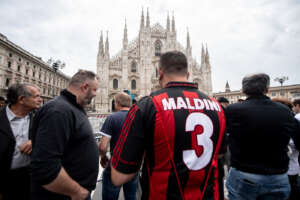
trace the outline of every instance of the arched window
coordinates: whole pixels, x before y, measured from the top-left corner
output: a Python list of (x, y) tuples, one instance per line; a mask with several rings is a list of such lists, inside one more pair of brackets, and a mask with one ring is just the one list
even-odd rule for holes
[(136, 65), (137, 65), (135, 61), (132, 61), (131, 66), (131, 72), (136, 72), (137, 70), (136, 69)]
[(155, 45), (155, 56), (160, 56), (161, 54), (161, 52), (162, 44), (160, 40), (156, 40)]
[(136, 89), (136, 80), (132, 80), (131, 83), (131, 89), (134, 90)]
[(117, 79), (113, 79), (113, 89), (117, 89), (118, 87), (118, 80)]

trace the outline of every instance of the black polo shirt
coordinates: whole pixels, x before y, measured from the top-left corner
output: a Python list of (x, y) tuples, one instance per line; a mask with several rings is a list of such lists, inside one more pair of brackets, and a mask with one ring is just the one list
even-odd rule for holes
[(71, 178), (77, 182), (86, 189), (91, 191), (95, 188), (96, 184), (99, 166), (99, 154), (97, 145), (93, 133), (92, 129), (85, 112), (81, 106), (77, 104), (75, 96), (66, 90), (63, 90), (61, 95), (43, 106), (36, 114), (33, 124), (33, 148), (31, 166), (31, 176), (32, 180), (31, 199), (34, 200), (67, 199), (71, 198), (61, 195), (46, 190), (41, 186), (51, 183), (57, 176), (62, 167), (64, 168)]

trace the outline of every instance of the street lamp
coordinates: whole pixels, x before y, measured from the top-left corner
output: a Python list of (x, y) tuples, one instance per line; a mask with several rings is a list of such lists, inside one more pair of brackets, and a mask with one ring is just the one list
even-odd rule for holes
[(283, 76), (281, 77), (277, 77), (273, 80), (280, 83), (281, 85), (280, 91), (280, 95), (283, 96), (282, 89), (283, 84), (287, 79), (288, 81), (288, 77), (287, 76)]
[(54, 72), (53, 85), (53, 97), (54, 99), (56, 92), (55, 94), (56, 82), (56, 76), (57, 72), (59, 69), (63, 69), (65, 67), (65, 63), (62, 63), (60, 60), (56, 60), (56, 61), (51, 58), (46, 62), (52, 67), (52, 68)]

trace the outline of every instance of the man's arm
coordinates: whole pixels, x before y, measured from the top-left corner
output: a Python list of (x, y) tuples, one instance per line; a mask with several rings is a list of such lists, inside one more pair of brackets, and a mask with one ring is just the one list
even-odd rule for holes
[(123, 173), (122, 173), (118, 171), (111, 165), (111, 177), (112, 181), (115, 186), (119, 186), (123, 185), (123, 184), (128, 182), (136, 176), (136, 173), (127, 174)]
[(102, 136), (101, 140), (99, 144), (99, 152), (101, 157), (107, 156), (106, 155), (107, 151), (110, 140), (110, 138), (106, 136)]
[(9, 141), (7, 136), (1, 133), (0, 134), (0, 200), (1, 200), (4, 187), (4, 186), (6, 183), (6, 179), (4, 178), (6, 174), (7, 174), (10, 169), (10, 165), (8, 157), (9, 157), (8, 148), (9, 150)]
[(69, 196), (73, 199), (71, 200), (78, 200), (87, 198), (89, 191), (84, 188), (81, 186), (69, 176), (63, 167), (62, 167), (57, 177), (50, 183), (42, 186), (49, 191)]
[(108, 159), (106, 155), (110, 140), (110, 137), (104, 136), (103, 135), (99, 144), (99, 153), (101, 158), (100, 163), (103, 168), (106, 168), (108, 163)]

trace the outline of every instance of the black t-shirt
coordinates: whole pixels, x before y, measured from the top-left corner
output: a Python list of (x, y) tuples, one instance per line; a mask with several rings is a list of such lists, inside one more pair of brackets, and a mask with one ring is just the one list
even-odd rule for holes
[(144, 157), (142, 186), (143, 192), (143, 199), (179, 199), (184, 197), (186, 199), (207, 199), (209, 198), (218, 199), (218, 185), (216, 177), (218, 173), (217, 166), (217, 155), (220, 148), (225, 128), (225, 119), (223, 111), (217, 101), (200, 92), (195, 84), (186, 82), (169, 82), (165, 88), (154, 93), (140, 100), (137, 104), (132, 106), (127, 116), (121, 135), (115, 148), (113, 157), (111, 162), (114, 168), (123, 173), (132, 173), (137, 172)]
[(128, 112), (127, 110), (123, 110), (112, 114), (107, 117), (102, 127), (101, 128), (100, 134), (110, 138), (110, 151), (113, 152), (113, 150), (116, 144), (121, 132), (122, 128), (123, 125)]

